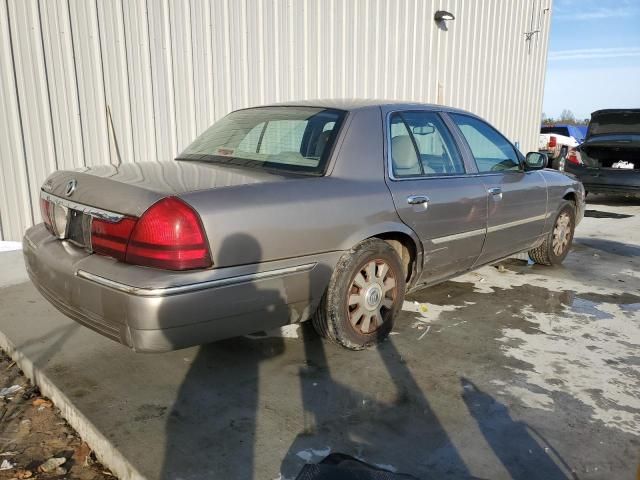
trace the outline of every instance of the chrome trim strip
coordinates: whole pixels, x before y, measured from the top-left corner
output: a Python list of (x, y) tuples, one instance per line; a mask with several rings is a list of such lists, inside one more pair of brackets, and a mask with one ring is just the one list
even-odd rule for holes
[(467, 238), (475, 236), (486, 233), (486, 228), (472, 230), (465, 232), (463, 232), (442, 237), (438, 237), (430, 240), (435, 244), (439, 244), (461, 239)]
[(531, 217), (493, 226), (488, 228), (488, 233), (489, 233), (517, 226), (536, 221), (543, 220), (547, 218), (547, 213), (532, 217)]
[(75, 202), (56, 196), (41, 190), (40, 193), (40, 197), (51, 202), (83, 213), (110, 222), (114, 223), (118, 222), (124, 218), (124, 215), (117, 213), (86, 205)]
[(160, 288), (145, 288), (132, 286), (108, 279), (104, 277), (81, 270), (76, 270), (76, 276), (125, 293), (143, 297), (162, 297), (214, 288), (224, 287), (258, 280), (262, 280), (279, 276), (283, 276), (294, 273), (309, 271), (315, 267), (317, 263), (309, 263), (298, 266), (283, 268), (219, 279), (184, 285)]

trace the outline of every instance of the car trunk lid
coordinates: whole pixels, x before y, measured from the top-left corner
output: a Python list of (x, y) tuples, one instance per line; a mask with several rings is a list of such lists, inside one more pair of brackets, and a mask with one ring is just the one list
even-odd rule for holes
[(42, 187), (43, 192), (79, 205), (130, 216), (138, 217), (153, 204), (162, 198), (173, 195), (178, 196), (185, 193), (200, 190), (276, 181), (280, 180), (285, 176), (256, 169), (243, 169), (217, 165), (211, 163), (191, 161), (173, 161), (169, 162), (155, 162), (129, 163), (118, 166), (107, 165), (91, 167), (73, 171), (60, 171), (51, 175)]

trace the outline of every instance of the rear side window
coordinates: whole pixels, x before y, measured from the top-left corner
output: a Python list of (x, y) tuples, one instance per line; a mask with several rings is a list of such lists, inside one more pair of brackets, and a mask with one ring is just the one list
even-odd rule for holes
[(231, 164), (235, 166), (251, 168), (284, 170), (314, 174), (323, 174), (329, 154), (345, 115), (344, 111), (307, 107), (262, 107), (233, 112), (216, 123), (195, 140), (177, 159), (192, 160)]
[(520, 171), (521, 169), (519, 158), (515, 150), (508, 140), (487, 123), (476, 118), (460, 114), (449, 114), (461, 131), (466, 140), (475, 159), (479, 172), (483, 173), (505, 171)]
[(393, 173), (395, 177), (422, 176), (434, 176), (464, 174), (465, 170), (461, 157), (449, 132), (437, 113), (431, 112), (407, 111), (393, 114), (390, 122), (391, 152)]

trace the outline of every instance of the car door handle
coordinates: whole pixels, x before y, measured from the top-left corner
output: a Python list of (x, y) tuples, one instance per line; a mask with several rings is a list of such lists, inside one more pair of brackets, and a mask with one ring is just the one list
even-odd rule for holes
[(428, 204), (429, 200), (428, 196), (422, 195), (413, 195), (408, 197), (407, 198), (407, 203), (410, 205), (418, 205), (422, 204), (426, 206)]
[(488, 193), (492, 195), (501, 195), (502, 193), (502, 189), (499, 187), (492, 187), (487, 190)]

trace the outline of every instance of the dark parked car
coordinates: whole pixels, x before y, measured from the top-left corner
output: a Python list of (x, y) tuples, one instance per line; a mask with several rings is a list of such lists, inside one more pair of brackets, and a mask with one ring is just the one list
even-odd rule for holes
[(575, 174), (583, 182), (586, 192), (607, 193), (640, 194), (640, 109), (609, 109), (596, 111), (592, 113), (585, 141), (578, 149), (580, 155), (578, 161), (565, 162), (565, 171)]
[(384, 338), (390, 331), (407, 291), (433, 284), (524, 250), (538, 263), (554, 265), (565, 259), (584, 209), (583, 185), (560, 172), (544, 169), (547, 157), (535, 151), (524, 157), (504, 136), (482, 119), (465, 111), (421, 104), (362, 101), (313, 101), (246, 109), (233, 112), (209, 128), (172, 162), (126, 164), (52, 173), (41, 189), (42, 223), (26, 231), (23, 253), (32, 281), (52, 304), (75, 320), (138, 351), (164, 351), (312, 319), (319, 333), (348, 348), (361, 349)]

